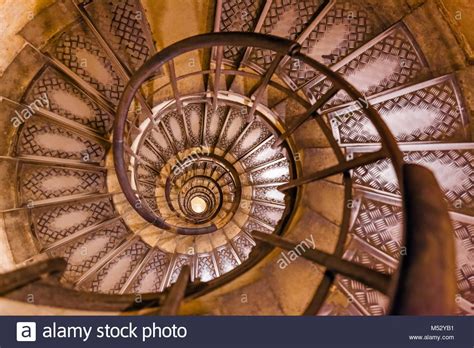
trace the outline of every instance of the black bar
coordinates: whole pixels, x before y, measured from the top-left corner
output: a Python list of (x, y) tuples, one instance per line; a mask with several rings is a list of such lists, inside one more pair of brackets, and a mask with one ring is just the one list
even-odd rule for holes
[[(334, 348), (339, 347), (378, 347), (400, 348), (421, 347), (432, 347), (468, 348), (473, 347), (473, 317), (414, 317), (389, 316), (385, 317), (0, 317), (0, 347), (32, 347), (89, 347), (187, 347), (310, 347)], [(16, 342), (17, 322), (36, 322), (36, 343)], [(90, 330), (89, 337), (83, 330), (80, 337), (77, 329), (75, 338), (44, 338), (44, 334), (54, 333), (59, 334), (61, 327), (83, 327)], [(128, 338), (97, 337), (100, 332), (107, 334), (106, 324), (109, 328), (109, 334), (120, 331), (110, 327), (125, 328), (122, 333), (133, 337)], [(128, 327), (137, 327), (134, 331), (136, 337), (129, 335)], [(438, 341), (432, 339), (439, 336), (445, 339)], [(164, 333), (172, 337), (163, 338)], [(161, 332), (162, 337), (156, 337)]]

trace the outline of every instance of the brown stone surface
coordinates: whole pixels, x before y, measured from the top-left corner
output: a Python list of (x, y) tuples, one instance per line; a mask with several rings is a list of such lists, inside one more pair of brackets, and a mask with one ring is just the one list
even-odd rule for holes
[(44, 64), (39, 54), (30, 46), (25, 46), (17, 56), (13, 63), (4, 71), (0, 79), (0, 96), (8, 97), (18, 102), (23, 95), (30, 82)]
[(364, 3), (363, 7), (367, 6), (371, 8), (373, 12), (375, 12), (384, 23), (387, 27), (401, 20), (404, 16), (408, 14), (426, 2), (432, 0), (384, 0), (383, 3), (378, 0), (362, 0), (361, 3)]
[(439, 0), (444, 6), (448, 12), (448, 19), (452, 22), (454, 30), (459, 30), (459, 34), (461, 34), (461, 40), (465, 41), (468, 47), (464, 47), (467, 52), (471, 57), (471, 59), (474, 59), (473, 51), (474, 47), (474, 23), (472, 19), (474, 16), (474, 3), (470, 0)]
[(297, 211), (295, 218), (289, 227), (289, 231), (284, 237), (295, 242), (308, 238), (313, 239), (317, 249), (323, 251), (331, 253), (334, 249), (339, 235), (339, 227), (326, 219), (306, 206)]
[(188, 309), (199, 307), (205, 314), (224, 315), (300, 315), (309, 303), (321, 279), (322, 270), (313, 264), (301, 258), (292, 261), (286, 268), (282, 269), (278, 266), (278, 259), (282, 254), (276, 254), (278, 258), (273, 257), (259, 278), (239, 288), (216, 297), (205, 297), (186, 304), (183, 315)]
[[(20, 1), (14, 0), (0, 0), (0, 75), (14, 59), (17, 53), (21, 51), (25, 43), (23, 39), (17, 34), (24, 25), (37, 16), (38, 13), (55, 1), (53, 0), (24, 0)], [(63, 20), (62, 16), (57, 18)]]
[(303, 197), (303, 204), (307, 206), (327, 219), (336, 225), (340, 225), (342, 221), (344, 204), (344, 186), (324, 180), (321, 180), (316, 182), (311, 183), (304, 186)]
[(28, 213), (26, 209), (23, 209), (2, 214), (2, 223), (5, 229), (11, 250), (13, 250), (13, 256), (15, 263), (19, 263), (39, 253), (39, 251), (35, 243), (28, 221)]
[[(214, 2), (209, 0), (187, 1), (179, 1), (167, 0), (161, 1), (147, 0), (142, 2), (151, 30), (152, 34), (158, 50), (168, 46), (183, 39), (196, 35), (212, 31), (214, 19)], [(181, 57), (175, 62), (176, 74), (179, 76), (192, 71), (199, 70), (208, 64), (208, 52), (200, 51), (193, 51)], [(179, 88), (181, 93), (190, 92), (198, 88), (202, 92), (202, 80), (199, 76), (196, 78), (186, 79), (186, 81), (181, 82)]]
[(276, 296), (273, 292), (272, 288), (267, 279), (261, 279), (230, 294), (222, 296), (219, 300), (220, 308), (220, 315), (283, 315), (284, 313), (280, 305)]
[(36, 47), (42, 47), (56, 34), (69, 24), (78, 19), (79, 18), (79, 14), (71, 1), (56, 1), (42, 11), (23, 27), (19, 34), (25, 39)]
[[(302, 156), (302, 160), (303, 176), (311, 174), (338, 164), (339, 163), (336, 157), (332, 148), (306, 148), (299, 152)], [(326, 179), (327, 180), (336, 183), (342, 183), (342, 174), (337, 174), (339, 175), (332, 176)]]
[(428, 61), (430, 67), (435, 76), (445, 74), (463, 68), (466, 64), (464, 52), (457, 42), (455, 37), (446, 21), (442, 16), (438, 7), (434, 1), (427, 1), (424, 5), (419, 7), (403, 19), (407, 25)]
[(185, 1), (162, 0), (164, 1), (146, 0), (142, 2), (147, 15), (148, 20), (156, 42), (159, 48), (163, 48), (168, 46), (173, 43), (190, 36), (211, 31), (213, 27), (214, 2), (209, 0)]
[(272, 283), (273, 292), (277, 298), (284, 315), (301, 315), (309, 304), (321, 281), (324, 273), (324, 268), (317, 266), (311, 262), (299, 257), (283, 269), (274, 267), (270, 278)]
[(297, 129), (294, 134), (292, 138), (298, 148), (320, 147), (325, 148), (330, 146), (327, 139), (319, 126), (316, 121), (310, 120)]
[(17, 129), (13, 126), (12, 117), (14, 114), (14, 109), (9, 106), (5, 101), (0, 101), (0, 135), (1, 133), (0, 142), (0, 154), (4, 156), (9, 156), (12, 150), (11, 146), (17, 131)]
[(7, 210), (16, 207), (16, 190), (16, 186), (12, 179), (16, 177), (16, 161), (10, 160), (0, 159), (0, 171), (1, 175), (0, 179), (0, 198), (1, 196), (0, 205), (0, 210)]

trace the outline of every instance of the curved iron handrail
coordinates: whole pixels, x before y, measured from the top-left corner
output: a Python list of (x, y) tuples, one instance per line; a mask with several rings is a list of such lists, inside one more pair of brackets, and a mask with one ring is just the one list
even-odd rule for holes
[(179, 234), (201, 234), (214, 232), (218, 228), (213, 224), (204, 227), (188, 228), (171, 226), (163, 219), (154, 214), (142, 204), (141, 199), (136, 196), (128, 180), (126, 166), (124, 159), (124, 132), (130, 106), (141, 86), (146, 81), (167, 62), (180, 55), (196, 49), (203, 49), (218, 46), (230, 45), (252, 47), (258, 47), (274, 51), (282, 55), (294, 55), (300, 48), (298, 43), (278, 37), (270, 37), (254, 33), (240, 33), (214, 33), (199, 35), (183, 40), (165, 48), (150, 59), (133, 75), (126, 87), (119, 104), (114, 124), (113, 145), (114, 164), (119, 183), (123, 192), (127, 199), (134, 208), (144, 219), (158, 227), (167, 230), (172, 230)]
[[(114, 130), (114, 141), (113, 145), (115, 166), (121, 188), (130, 203), (134, 206), (136, 211), (146, 220), (161, 228), (184, 234), (195, 233), (208, 233), (216, 230), (216, 226), (198, 227), (189, 232), (187, 228), (183, 228), (171, 226), (140, 204), (140, 198), (136, 197), (128, 180), (124, 158), (124, 132), (130, 105), (144, 82), (153, 77), (155, 71), (159, 69), (167, 62), (184, 53), (195, 50), (224, 46), (253, 47), (274, 51), (280, 58), (286, 55), (298, 60), (321, 73), (333, 83), (335, 89), (345, 91), (349, 97), (355, 100), (365, 100), (365, 96), (338, 74), (315, 60), (299, 52), (300, 45), (296, 42), (273, 36), (254, 33), (228, 32), (224, 33), (212, 33), (195, 36), (181, 41), (166, 48), (157, 54), (140, 68), (127, 85), (119, 105)], [(378, 151), (363, 158), (357, 158), (351, 161), (343, 160), (343, 155), (339, 147), (336, 152), (339, 163), (338, 172), (344, 173), (346, 188), (349, 186), (350, 178), (347, 174), (352, 168), (376, 161), (383, 158), (390, 158), (398, 180), (403, 202), (404, 197), (402, 168), (404, 161), (395, 139), (385, 123), (375, 109), (369, 104), (365, 109), (365, 113), (380, 135), (382, 148)], [(281, 188), (285, 190), (322, 178), (320, 177), (298, 178)], [(347, 233), (344, 233), (338, 242), (337, 251), (341, 255)], [(394, 294), (398, 280), (399, 272), (395, 272), (392, 283), (391, 294)], [(316, 295), (320, 299), (324, 299), (332, 280), (327, 285), (324, 291)], [(326, 130), (326, 135), (333, 148), (336, 144)], [(326, 177), (335, 173), (331, 170), (318, 175)], [(316, 108), (312, 113), (307, 115), (308, 119), (314, 113), (318, 113)], [(325, 122), (318, 118), (317, 120), (321, 126)], [(402, 233), (402, 244), (405, 240), (405, 233)], [(350, 196), (349, 188), (346, 192), (346, 198)], [(225, 70), (220, 70), (221, 74), (225, 75)], [(312, 308), (319, 308), (320, 303)], [(267, 85), (273, 84), (269, 79)], [(214, 70), (208, 70), (210, 74)]]
[(456, 287), (456, 257), (454, 235), (454, 231), (448, 211), (448, 206), (444, 199), (444, 195), (433, 173), (427, 168), (414, 164), (406, 164), (402, 167), (405, 181), (406, 205), (406, 218), (407, 234), (405, 259), (400, 269), (400, 282), (393, 301), (392, 314), (411, 315), (454, 315), (456, 311), (455, 305)]

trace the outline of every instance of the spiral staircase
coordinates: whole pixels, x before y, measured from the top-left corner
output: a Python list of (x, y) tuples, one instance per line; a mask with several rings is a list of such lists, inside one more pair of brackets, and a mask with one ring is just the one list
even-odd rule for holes
[[(1, 77), (0, 96), (3, 136), (1, 144), (2, 240), (6, 269), (48, 264), (53, 257), (66, 259), (66, 265), (31, 270), (26, 278), (61, 268), (60, 276), (44, 277), (5, 292), (1, 311), (12, 313), (114, 313), (151, 307), (180, 291), (185, 298), (180, 314), (258, 314), (381, 315), (391, 313), (395, 294), (387, 285), (391, 275), (402, 283), (404, 276), (400, 261), (417, 249), (406, 249), (411, 223), (406, 211), (407, 200), (425, 191), (436, 201), (437, 185), (427, 191), (405, 190), (403, 163), (419, 164), (432, 170), (441, 188), (453, 229), (448, 244), (437, 245), (441, 250), (455, 243), (456, 314), (474, 314), (473, 148), (468, 99), (473, 86), (463, 70), (430, 65), (436, 55), (421, 35), (417, 20), (438, 8), (429, 0), (394, 19), (368, 3), (349, 0), (236, 0), (198, 1), (187, 10), (199, 16), (180, 20), (185, 27), (167, 27), (186, 4), (132, 0), (55, 1), (38, 12), (18, 33), (26, 42)], [(180, 39), (211, 31), (215, 34), (193, 37), (172, 45)]]

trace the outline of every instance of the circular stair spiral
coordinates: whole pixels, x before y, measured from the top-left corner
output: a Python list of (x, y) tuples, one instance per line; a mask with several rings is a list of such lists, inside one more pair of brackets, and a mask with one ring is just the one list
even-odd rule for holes
[[(186, 265), (190, 268), (188, 299), (211, 299), (206, 313), (231, 314), (263, 314), (378, 315), (390, 313), (391, 295), (347, 276), (302, 262), (282, 259), (284, 253), (271, 248), (257, 232), (296, 241), (314, 241), (315, 248), (388, 277), (396, 275), (405, 256), (403, 163), (421, 164), (433, 171), (442, 189), (454, 229), (457, 255), (457, 313), (474, 314), (473, 203), (473, 150), (468, 109), (456, 74), (433, 73), (419, 43), (404, 20), (388, 24), (371, 8), (353, 0), (294, 0), (282, 1), (216, 0), (213, 33), (194, 36), (156, 50), (157, 35), (150, 10), (139, 0), (90, 0), (51, 5), (21, 31), (27, 43), (2, 78), (20, 77), (25, 86), (15, 93), (1, 92), (1, 104), (10, 120), (11, 140), (4, 169), (16, 181), (9, 208), (3, 210), (7, 229), (25, 230), (29, 237), (19, 262), (60, 256), (68, 262), (60, 281), (62, 288), (100, 295), (151, 297), (168, 292)], [(265, 307), (242, 310), (238, 302), (242, 293), (258, 296), (263, 292), (272, 299)], [(58, 11), (72, 14), (53, 30), (35, 33), (35, 28), (47, 25)], [(295, 286), (308, 289), (292, 296), (284, 277)], [(10, 247), (21, 255), (22, 242)]]

